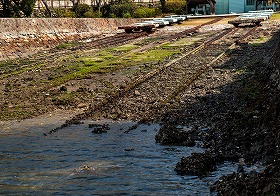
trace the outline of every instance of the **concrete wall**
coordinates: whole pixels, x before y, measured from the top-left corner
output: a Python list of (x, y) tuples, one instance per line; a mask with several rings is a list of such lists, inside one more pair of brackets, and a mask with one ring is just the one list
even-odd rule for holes
[(16, 57), (23, 56), (36, 52), (39, 50), (53, 47), (63, 42), (93, 37), (98, 35), (115, 33), (118, 31), (116, 27), (129, 24), (139, 21), (139, 19), (107, 19), (101, 18), (93, 19), (77, 18), (73, 19), (69, 18), (0, 18), (0, 60), (4, 60)]

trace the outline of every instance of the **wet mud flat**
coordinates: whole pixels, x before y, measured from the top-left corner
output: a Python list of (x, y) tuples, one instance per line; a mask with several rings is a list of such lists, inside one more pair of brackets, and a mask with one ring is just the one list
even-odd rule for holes
[[(279, 142), (279, 69), (279, 24), (275, 22), (266, 24), (251, 37), (248, 43), (238, 46), (231, 50), (205, 73), (200, 76), (195, 82), (162, 107), (143, 108), (141, 101), (145, 95), (140, 93), (146, 90), (134, 90), (131, 94), (138, 98), (128, 104), (124, 101), (111, 106), (105, 106), (98, 111), (92, 111), (92, 113), (83, 113), (83, 109), (90, 107), (97, 101), (107, 96), (110, 91), (115, 88), (122, 88), (133, 79), (117, 72), (99, 72), (101, 80), (93, 85), (93, 81), (97, 80), (95, 73), (86, 77), (79, 77), (71, 80), (67, 83), (62, 82), (42, 89), (33, 84), (33, 79), (43, 77), (49, 81), (59, 77), (43, 69), (33, 70), (33, 78), (29, 78), (24, 74), (7, 76), (4, 91), (8, 96), (10, 92), (16, 101), (12, 104), (6, 99), (3, 109), (8, 112), (1, 114), (6, 118), (14, 118), (18, 116), (16, 112), (26, 111), (24, 107), (17, 111), (15, 106), (20, 102), (18, 98), (24, 98), (22, 91), (16, 91), (17, 85), (21, 86), (25, 89), (35, 87), (26, 97), (36, 94), (31, 104), (25, 100), (30, 107), (40, 103), (44, 106), (43, 110), (38, 105), (39, 113), (29, 111), (31, 115), (42, 113), (57, 109), (80, 109), (82, 114), (93, 119), (104, 118), (137, 120), (141, 118), (148, 122), (156, 122), (162, 125), (156, 137), (158, 143), (165, 145), (193, 146), (198, 145), (207, 149), (205, 153), (195, 153), (191, 155), (186, 155), (173, 167), (179, 176), (199, 176), (205, 179), (209, 173), (215, 171), (218, 165), (228, 161), (233, 161), (239, 165), (235, 173), (222, 178), (212, 187), (212, 191), (216, 192), (221, 195), (251, 195), (274, 194), (279, 192), (278, 146)], [(150, 62), (137, 67), (139, 72), (134, 71), (133, 74), (141, 74), (151, 70), (152, 66), (157, 66), (158, 62)], [(255, 164), (267, 166), (263, 171), (251, 172), (245, 168)], [(88, 56), (78, 61), (88, 65), (94, 63), (86, 61)], [(59, 133), (60, 129), (45, 136), (45, 138)], [(106, 80), (112, 76), (117, 76), (121, 80)], [(49, 63), (50, 68), (59, 67), (57, 63)], [(4, 115), (14, 110), (15, 117)], [(189, 127), (191, 129), (183, 130), (177, 125)], [(63, 58), (61, 62), (71, 62), (71, 58), (67, 59)], [(131, 105), (124, 110), (121, 104)], [(125, 69), (126, 73), (132, 73), (132, 69)], [(162, 61), (168, 61), (173, 58), (167, 57)], [(59, 74), (63, 75), (61, 70), (57, 69)], [(64, 71), (71, 71), (72, 66)], [(36, 90), (43, 93), (35, 94)], [(74, 92), (69, 97), (69, 91)], [(129, 128), (129, 133), (134, 131)], [(106, 54), (106, 58), (112, 58)], [(151, 88), (146, 86), (147, 91)], [(151, 104), (157, 105), (156, 101)], [(152, 114), (147, 117), (147, 113)], [(21, 82), (23, 79), (26, 83)]]

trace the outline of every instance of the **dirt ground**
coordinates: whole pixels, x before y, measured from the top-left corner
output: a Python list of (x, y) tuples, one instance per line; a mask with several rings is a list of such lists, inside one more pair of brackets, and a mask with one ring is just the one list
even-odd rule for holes
[[(200, 76), (189, 86), (176, 97), (170, 100), (161, 109), (156, 106), (161, 102), (160, 98), (155, 99), (149, 91), (154, 90), (151, 82), (130, 91), (112, 104), (106, 98), (115, 96), (120, 89), (124, 89), (136, 81), (140, 76), (148, 73), (158, 66), (169, 62), (223, 30), (232, 26), (227, 24), (225, 19), (216, 24), (203, 27), (196, 33), (181, 40), (177, 39), (167, 43), (159, 41), (164, 37), (189, 28), (202, 22), (207, 22), (208, 19), (196, 21), (188, 21), (182, 25), (169, 26), (159, 30), (152, 34), (135, 40), (131, 43), (100, 49), (90, 47), (92, 42), (70, 42), (26, 58), (0, 62), (0, 92), (0, 119), (1, 131), (10, 131), (17, 127), (24, 127), (27, 123), (35, 124), (42, 123), (45, 119), (54, 120), (56, 124), (76, 116), (95, 118), (127, 119), (136, 121), (145, 119), (152, 120), (168, 125), (182, 125), (193, 127), (191, 135), (202, 140), (202, 147), (207, 147), (210, 154), (199, 156), (178, 163), (177, 171), (184, 170), (181, 174), (189, 175), (184, 166), (195, 159), (212, 161), (214, 166), (219, 163), (228, 160), (240, 162), (240, 171), (219, 181), (213, 189), (221, 195), (263, 195), (268, 193), (272, 195), (280, 192), (279, 154), (279, 70), (279, 34), (280, 20), (271, 20), (264, 22), (250, 38), (246, 44), (237, 46), (230, 50), (205, 73)], [(242, 169), (247, 164), (253, 164), (257, 162), (261, 162), (268, 167), (263, 172), (255, 174), (246, 172)], [(163, 80), (172, 80), (163, 77), (161, 81), (154, 80), (153, 83), (164, 84)], [(144, 107), (144, 100), (150, 101), (151, 107)], [(90, 108), (99, 108), (94, 111)], [(227, 43), (223, 41), (220, 45)]]

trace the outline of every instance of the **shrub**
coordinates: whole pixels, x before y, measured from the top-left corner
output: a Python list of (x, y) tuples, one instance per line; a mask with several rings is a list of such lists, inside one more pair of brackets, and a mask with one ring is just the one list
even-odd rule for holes
[(128, 2), (127, 3), (119, 4), (112, 5), (110, 8), (110, 13), (114, 13), (116, 16), (121, 18), (125, 16), (123, 15), (127, 15), (128, 12), (131, 15), (134, 11), (136, 7), (136, 5)]
[(184, 1), (177, 0), (175, 1), (167, 1), (166, 6), (166, 12), (168, 13), (183, 14), (185, 11), (186, 2)]
[(142, 7), (140, 7), (136, 9), (133, 13), (133, 17), (138, 18), (142, 18), (153, 17), (157, 15), (158, 14), (158, 10), (157, 10), (154, 8)]
[(116, 14), (112, 13), (110, 13), (109, 16), (111, 18), (117, 18)]
[(102, 13), (98, 11), (93, 11), (92, 9), (84, 13), (84, 17), (89, 18), (101, 18), (102, 17)]
[(85, 13), (89, 11), (90, 10), (90, 6), (86, 4), (79, 4), (77, 7), (76, 12), (76, 16), (79, 17), (83, 17)]
[(70, 9), (64, 8), (56, 8), (58, 9), (54, 9), (56, 16), (60, 18), (75, 18), (76, 16), (75, 12), (71, 11)]
[(123, 14), (123, 18), (131, 18), (131, 14), (127, 12), (128, 13)]
[(145, 9), (141, 8), (137, 9), (134, 11), (133, 16), (135, 18), (145, 18), (147, 14), (146, 13)]

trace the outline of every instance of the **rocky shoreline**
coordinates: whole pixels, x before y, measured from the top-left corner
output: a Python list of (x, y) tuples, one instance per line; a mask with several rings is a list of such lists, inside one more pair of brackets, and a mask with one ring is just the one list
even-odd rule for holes
[[(226, 161), (233, 161), (239, 163), (239, 168), (237, 172), (223, 177), (213, 185), (212, 190), (218, 193), (218, 195), (276, 195), (280, 193), (279, 149), (280, 141), (280, 136), (279, 132), (280, 126), (280, 103), (279, 98), (280, 82), (280, 63), (279, 59), (280, 53), (280, 34), (278, 31), (267, 44), (263, 46), (255, 48), (245, 45), (232, 52), (232, 58), (223, 65), (225, 69), (239, 69), (243, 66), (246, 66), (246, 73), (234, 82), (223, 86), (222, 94), (216, 95), (206, 94), (205, 96), (197, 97), (194, 105), (184, 107), (180, 110), (177, 108), (165, 116), (174, 116), (171, 123), (170, 118), (162, 117), (168, 124), (183, 124), (188, 125), (197, 123), (201, 125), (205, 123), (206, 131), (201, 128), (197, 128), (194, 135), (202, 141), (202, 146), (208, 149), (205, 153), (198, 154), (196, 153), (189, 157), (183, 157), (176, 166), (175, 171), (180, 175), (191, 175), (204, 176), (215, 169), (217, 165)], [(267, 166), (262, 172), (246, 172), (244, 167), (255, 164), (260, 163)], [(212, 82), (208, 81), (204, 89)], [(199, 122), (193, 122), (194, 119)], [(181, 141), (177, 141), (181, 145)]]

